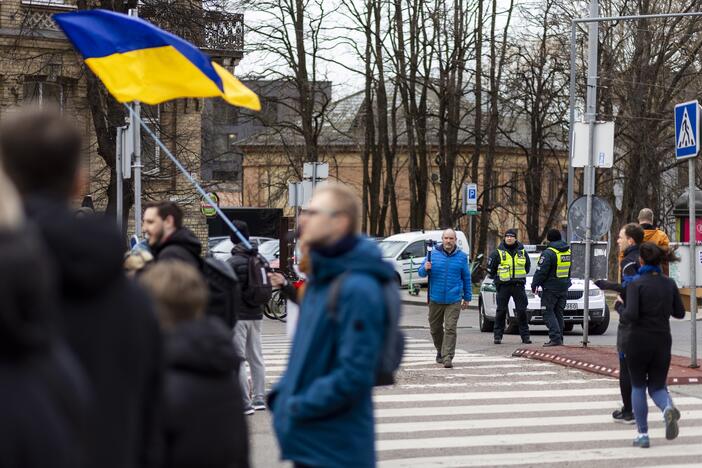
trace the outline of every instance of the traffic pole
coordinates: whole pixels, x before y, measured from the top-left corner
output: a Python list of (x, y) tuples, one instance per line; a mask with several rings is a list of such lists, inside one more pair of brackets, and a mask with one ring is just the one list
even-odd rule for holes
[(691, 360), (690, 367), (695, 368), (699, 367), (697, 360), (697, 336), (696, 329), (697, 299), (696, 294), (697, 290), (696, 271), (697, 256), (696, 251), (696, 192), (695, 188), (696, 170), (695, 158), (688, 159), (689, 211), (690, 266), (690, 301), (691, 323)]

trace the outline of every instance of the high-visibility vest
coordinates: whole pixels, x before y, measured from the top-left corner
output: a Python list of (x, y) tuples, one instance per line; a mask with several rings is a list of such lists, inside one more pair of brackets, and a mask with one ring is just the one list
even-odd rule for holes
[(524, 249), (518, 250), (513, 257), (508, 251), (498, 249), (498, 254), (499, 252), (501, 262), (498, 268), (498, 276), (501, 281), (505, 282), (516, 279), (526, 278), (527, 274), (526, 267), (526, 253)]
[(571, 262), (571, 252), (570, 247), (566, 252), (562, 252), (555, 248), (549, 247), (548, 249), (552, 251), (556, 254), (557, 260), (556, 273), (556, 277), (560, 279), (567, 278), (570, 276)]

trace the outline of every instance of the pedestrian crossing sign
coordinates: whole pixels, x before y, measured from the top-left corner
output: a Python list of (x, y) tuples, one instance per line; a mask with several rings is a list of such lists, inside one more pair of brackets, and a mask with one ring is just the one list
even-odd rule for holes
[(700, 114), (698, 101), (694, 100), (676, 105), (674, 113), (675, 117), (675, 151), (676, 159), (684, 159), (697, 156), (699, 149), (699, 144)]

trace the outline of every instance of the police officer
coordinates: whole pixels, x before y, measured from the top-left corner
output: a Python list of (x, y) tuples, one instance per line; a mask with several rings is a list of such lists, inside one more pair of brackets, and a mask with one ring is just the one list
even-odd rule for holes
[(549, 331), (549, 341), (543, 345), (544, 347), (559, 346), (563, 345), (564, 320), (563, 315), (567, 301), (567, 292), (571, 284), (570, 276), (571, 264), (571, 253), (570, 246), (562, 239), (560, 231), (552, 229), (547, 232), (548, 245), (539, 258), (537, 269), (534, 275), (531, 286), (532, 292), (536, 293), (538, 287), (542, 288), (541, 304), (544, 309), (544, 319)]
[(526, 278), (531, 266), (529, 257), (521, 243), (517, 241), (517, 233), (515, 229), (508, 229), (505, 234), (504, 240), (491, 255), (488, 261), (488, 275), (494, 279), (497, 291), (497, 303), (496, 318), (494, 328), (494, 344), (500, 344), (503, 336), (510, 298), (514, 300), (516, 314), (519, 326), (519, 332), (523, 343), (531, 344), (526, 310), (528, 301), (525, 289)]

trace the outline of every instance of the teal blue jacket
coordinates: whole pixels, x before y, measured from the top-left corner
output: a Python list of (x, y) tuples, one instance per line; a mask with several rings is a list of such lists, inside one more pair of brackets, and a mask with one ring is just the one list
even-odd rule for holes
[[(326, 257), (316, 252), (311, 252), (312, 270), (301, 306), (299, 322), (292, 346), (288, 366), (282, 378), (268, 398), (273, 414), (273, 423), (283, 458), (305, 465), (324, 467), (375, 467), (375, 441), (372, 396), (376, 368), (383, 342), (385, 312), (381, 282), (393, 280), (394, 271), (391, 265), (382, 260), (380, 251), (374, 243), (366, 239), (359, 239), (351, 250), (337, 257)], [(344, 280), (338, 297), (335, 317), (331, 317), (327, 309), (329, 287), (333, 280), (345, 271), (351, 272)]]

